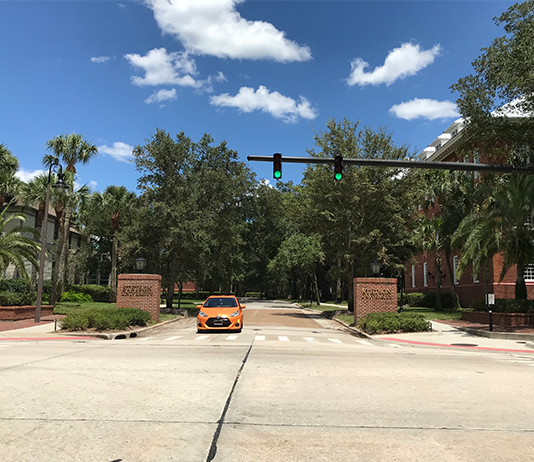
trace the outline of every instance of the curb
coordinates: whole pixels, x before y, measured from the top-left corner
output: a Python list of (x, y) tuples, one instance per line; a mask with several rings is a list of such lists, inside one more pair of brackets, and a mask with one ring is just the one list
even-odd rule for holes
[(100, 338), (106, 340), (119, 340), (131, 338), (142, 337), (145, 333), (157, 330), (168, 325), (172, 323), (176, 323), (180, 321), (184, 321), (188, 319), (183, 317), (177, 317), (170, 320), (155, 324), (156, 325), (130, 330), (132, 331), (126, 331), (107, 333), (98, 333), (100, 332), (92, 333), (87, 332), (69, 333), (64, 333), (64, 335), (76, 337), (95, 337)]
[(472, 335), (488, 338), (510, 340), (530, 340), (525, 344), (531, 348), (534, 348), (533, 334), (522, 334), (518, 333), (498, 332), (491, 332), (472, 328), (452, 326), (459, 330), (466, 332)]
[[(320, 310), (316, 310), (308, 308), (303, 307), (297, 303), (294, 305), (304, 311), (309, 311), (320, 315), (326, 319), (337, 322), (339, 324), (347, 330), (352, 334), (362, 338), (373, 339), (370, 335), (354, 327), (350, 326), (342, 321), (334, 317), (330, 318), (324, 315), (324, 312)], [(335, 306), (333, 305), (327, 305), (330, 306)]]

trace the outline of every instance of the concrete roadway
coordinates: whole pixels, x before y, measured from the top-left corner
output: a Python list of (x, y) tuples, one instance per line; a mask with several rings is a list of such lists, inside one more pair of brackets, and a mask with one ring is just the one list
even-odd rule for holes
[(92, 340), (0, 342), (0, 460), (5, 461), (102, 461), (258, 462), (323, 461), (525, 461), (534, 459), (534, 401), (530, 396), (534, 386), (534, 356), (501, 352), (415, 347), (375, 339), (367, 340), (354, 337), (330, 321), (300, 317), (302, 313), (282, 304), (249, 303), (246, 309), (244, 333), (196, 334), (193, 320), (133, 339), (112, 341)]

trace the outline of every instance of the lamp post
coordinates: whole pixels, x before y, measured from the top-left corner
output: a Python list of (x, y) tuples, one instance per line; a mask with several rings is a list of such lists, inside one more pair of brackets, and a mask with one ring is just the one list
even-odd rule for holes
[(46, 241), (48, 225), (48, 212), (50, 197), (51, 175), (53, 167), (57, 167), (57, 174), (58, 178), (56, 183), (53, 186), (56, 190), (60, 192), (66, 189), (67, 187), (64, 181), (64, 175), (62, 167), (56, 157), (55, 159), (51, 164), (49, 168), (49, 175), (48, 175), (43, 222), (41, 229), (41, 245), (38, 278), (37, 297), (34, 323), (39, 323), (41, 314), (42, 298), (45, 260), (46, 252)]
[(146, 267), (146, 261), (145, 259), (141, 257), (134, 260), (136, 265), (136, 269), (142, 273), (143, 273)]
[(378, 277), (382, 265), (375, 260), (374, 262), (370, 264), (371, 274), (372, 272), (373, 277)]

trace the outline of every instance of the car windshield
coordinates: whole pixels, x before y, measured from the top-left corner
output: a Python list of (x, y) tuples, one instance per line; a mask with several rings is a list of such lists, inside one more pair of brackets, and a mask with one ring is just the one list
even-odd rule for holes
[(204, 307), (237, 307), (237, 303), (235, 299), (233, 298), (210, 298), (204, 303)]

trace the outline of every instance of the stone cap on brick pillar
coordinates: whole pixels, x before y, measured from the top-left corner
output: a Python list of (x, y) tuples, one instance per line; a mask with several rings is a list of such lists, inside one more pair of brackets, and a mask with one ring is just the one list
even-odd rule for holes
[(354, 281), (360, 283), (386, 283), (391, 284), (393, 279), (396, 283), (397, 282), (397, 278), (388, 278), (368, 277), (365, 277), (361, 278), (355, 278)]
[(118, 276), (118, 280), (161, 280), (163, 276), (156, 274), (145, 274), (139, 273), (141, 274), (119, 274)]

